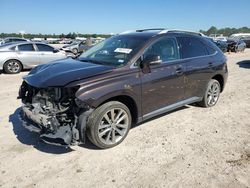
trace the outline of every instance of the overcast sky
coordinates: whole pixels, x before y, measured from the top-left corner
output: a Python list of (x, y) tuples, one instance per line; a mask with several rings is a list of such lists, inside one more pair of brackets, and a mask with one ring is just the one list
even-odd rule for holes
[(134, 29), (159, 27), (192, 30), (207, 29), (213, 25), (219, 28), (226, 27), (239, 27), (246, 26), (250, 27), (250, 0), (240, 0), (236, 1), (224, 0), (146, 0), (0, 0), (0, 32), (16, 32), (23, 30), (28, 33), (41, 33), (56, 34), (73, 32), (86, 33), (118, 33), (122, 31)]

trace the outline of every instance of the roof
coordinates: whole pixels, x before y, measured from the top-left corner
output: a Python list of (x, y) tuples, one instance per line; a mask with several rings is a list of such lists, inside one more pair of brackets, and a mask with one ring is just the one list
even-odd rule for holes
[(14, 42), (1, 45), (0, 44), (0, 48), (4, 48), (8, 49), (14, 46), (24, 44), (43, 44), (48, 45), (48, 44), (41, 42), (33, 42), (27, 41), (23, 41), (21, 42)]
[(7, 37), (3, 39), (18, 39), (27, 40), (27, 39), (19, 37)]

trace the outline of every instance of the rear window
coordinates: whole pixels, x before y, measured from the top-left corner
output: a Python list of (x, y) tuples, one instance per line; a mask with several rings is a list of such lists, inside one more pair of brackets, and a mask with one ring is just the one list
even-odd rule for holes
[(22, 44), (24, 45), (19, 45), (18, 48), (19, 51), (35, 51), (33, 45), (31, 44)]
[(12, 43), (13, 42), (26, 41), (25, 39), (12, 39)]
[(205, 44), (202, 43), (199, 39), (191, 37), (177, 37), (178, 42), (181, 55), (182, 58), (189, 58), (203, 56), (207, 55), (207, 52)]
[(37, 47), (39, 51), (44, 51), (51, 52), (55, 49), (54, 48), (47, 45), (41, 44), (36, 44)]

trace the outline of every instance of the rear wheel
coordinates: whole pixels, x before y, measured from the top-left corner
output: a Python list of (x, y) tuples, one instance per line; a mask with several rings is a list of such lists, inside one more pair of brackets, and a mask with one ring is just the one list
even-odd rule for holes
[(6, 73), (10, 74), (14, 74), (18, 73), (22, 70), (22, 66), (20, 62), (16, 60), (7, 60), (9, 61), (5, 62), (3, 68)]
[(124, 140), (128, 133), (131, 126), (131, 115), (129, 110), (126, 105), (117, 101), (111, 101), (102, 105), (95, 110), (89, 117), (87, 127), (88, 125), (87, 135), (90, 141), (98, 147), (101, 148), (110, 148), (115, 146), (119, 144)]
[(214, 106), (217, 102), (218, 101), (221, 89), (220, 83), (216, 80), (215, 79), (211, 79), (208, 84), (207, 87), (205, 94), (202, 101), (198, 103), (200, 106), (208, 108), (209, 107), (210, 107)]

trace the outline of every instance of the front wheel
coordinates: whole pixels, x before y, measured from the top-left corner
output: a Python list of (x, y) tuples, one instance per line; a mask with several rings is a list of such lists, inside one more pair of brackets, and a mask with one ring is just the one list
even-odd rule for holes
[(215, 79), (211, 79), (208, 84), (207, 87), (205, 94), (202, 101), (197, 104), (203, 107), (207, 107), (206, 108), (214, 106), (217, 102), (219, 98), (221, 89), (220, 83), (216, 80)]
[(88, 120), (87, 127), (87, 135), (90, 141), (98, 147), (101, 148), (110, 148), (115, 146), (119, 144), (124, 140), (128, 133), (131, 126), (132, 118), (131, 120), (131, 115), (130, 111), (126, 105), (117, 101), (111, 101), (102, 105), (96, 109), (95, 110), (90, 116)]

